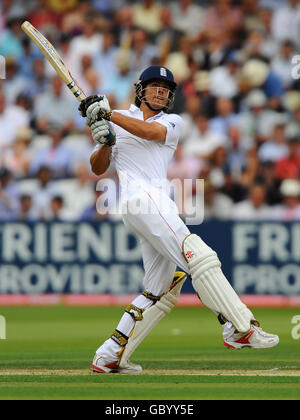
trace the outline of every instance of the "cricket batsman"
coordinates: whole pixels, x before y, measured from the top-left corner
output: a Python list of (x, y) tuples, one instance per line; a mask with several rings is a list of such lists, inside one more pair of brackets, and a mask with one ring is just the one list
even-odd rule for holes
[[(193, 286), (203, 304), (215, 312), (223, 328), (224, 346), (235, 349), (246, 347), (255, 348), (269, 348), (278, 344), (279, 340), (278, 336), (264, 332), (252, 313), (240, 299), (222, 272), (221, 263), (215, 251), (208, 246), (198, 235), (191, 233), (178, 214), (178, 209), (162, 186), (153, 185), (153, 180), (166, 181), (167, 168), (175, 150), (183, 129), (183, 122), (180, 116), (168, 112), (171, 108), (174, 101), (176, 86), (173, 75), (170, 70), (162, 66), (151, 66), (144, 70), (135, 86), (135, 103), (127, 110), (111, 110), (108, 99), (103, 95), (89, 97), (80, 103), (79, 111), (91, 129), (96, 146), (90, 158), (92, 171), (98, 176), (103, 174), (113, 162), (119, 175), (121, 189), (127, 190), (122, 205), (122, 215), (125, 225), (140, 238), (145, 274), (143, 282), (145, 290), (126, 307), (125, 312), (112, 335), (97, 350), (91, 368), (96, 373), (113, 373), (136, 374), (142, 372), (142, 367), (132, 363), (129, 359), (137, 347), (165, 315), (169, 313), (176, 304), (183, 284), (187, 277), (187, 272), (191, 277)], [(184, 272), (175, 272), (178, 265)]]

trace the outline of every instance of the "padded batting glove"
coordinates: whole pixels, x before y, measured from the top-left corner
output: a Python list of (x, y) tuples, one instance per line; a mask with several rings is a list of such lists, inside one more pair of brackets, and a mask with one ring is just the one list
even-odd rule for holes
[(78, 108), (78, 110), (80, 114), (82, 117), (86, 117), (87, 115), (87, 111), (88, 107), (94, 103), (99, 101), (100, 99), (98, 95), (93, 95), (88, 97), (82, 101), (81, 102)]
[(113, 128), (109, 126), (108, 122), (102, 119), (100, 120), (95, 122), (91, 124), (91, 128), (92, 134), (93, 139), (96, 144), (100, 144), (105, 145), (112, 146), (115, 144), (116, 140), (115, 132), (114, 132)]

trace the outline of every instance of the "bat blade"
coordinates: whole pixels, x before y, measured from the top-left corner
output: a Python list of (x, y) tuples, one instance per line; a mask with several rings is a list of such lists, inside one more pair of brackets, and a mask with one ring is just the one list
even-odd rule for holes
[(22, 29), (40, 50), (54, 69), (71, 91), (78, 101), (81, 101), (86, 98), (86, 94), (83, 91), (79, 86), (55, 48), (30, 22), (26, 21), (21, 25)]

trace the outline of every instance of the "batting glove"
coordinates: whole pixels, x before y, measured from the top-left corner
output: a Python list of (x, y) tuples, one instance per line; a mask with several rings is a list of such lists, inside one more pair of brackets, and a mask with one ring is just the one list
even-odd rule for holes
[(116, 138), (114, 130), (109, 125), (106, 120), (99, 120), (91, 124), (91, 128), (92, 134), (93, 139), (96, 144), (99, 144), (111, 146), (115, 144)]
[(87, 115), (87, 111), (88, 107), (94, 103), (99, 101), (99, 96), (95, 95), (93, 95), (86, 98), (82, 101), (81, 102), (78, 108), (79, 113), (82, 117), (86, 117)]
[(86, 113), (87, 117), (87, 123), (88, 125), (100, 118), (103, 118), (109, 121), (111, 120), (112, 112), (107, 97), (104, 95), (97, 98), (100, 99), (96, 102), (93, 102), (92, 104), (88, 106)]

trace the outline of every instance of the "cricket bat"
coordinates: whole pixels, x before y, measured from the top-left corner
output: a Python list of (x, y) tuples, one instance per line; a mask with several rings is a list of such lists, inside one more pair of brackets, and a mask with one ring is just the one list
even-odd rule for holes
[(83, 100), (87, 97), (83, 90), (79, 86), (62, 59), (55, 48), (53, 46), (30, 22), (26, 21), (21, 25), (22, 30), (29, 36), (34, 43), (40, 50), (46, 58), (63, 81), (71, 91), (79, 102)]

